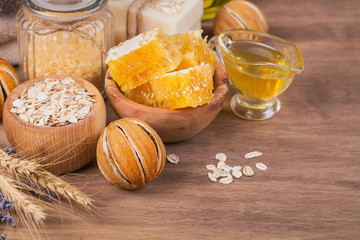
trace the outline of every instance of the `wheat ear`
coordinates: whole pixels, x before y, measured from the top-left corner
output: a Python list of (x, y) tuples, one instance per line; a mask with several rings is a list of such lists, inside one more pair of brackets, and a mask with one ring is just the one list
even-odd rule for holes
[(46, 216), (41, 207), (29, 200), (27, 195), (20, 191), (16, 188), (16, 184), (14, 180), (8, 177), (1, 172), (0, 173), (0, 190), (5, 197), (15, 204), (15, 209), (18, 215), (22, 215), (24, 220), (34, 219), (36, 223), (42, 223)]
[(26, 175), (29, 175), (30, 173), (35, 171), (41, 167), (42, 166), (34, 161), (26, 160), (27, 161), (18, 158), (12, 157), (10, 156), (6, 153), (0, 148), (0, 168), (2, 169), (6, 169), (7, 172), (12, 172), (13, 174), (18, 173)]
[(89, 197), (84, 194), (79, 190), (73, 187), (69, 184), (47, 171), (45, 170), (39, 170), (35, 173), (33, 173), (29, 175), (30, 180), (36, 185), (40, 186), (46, 189), (51, 192), (53, 192), (61, 196), (74, 201), (85, 207), (88, 207), (92, 205), (92, 201)]
[(17, 174), (21, 174), (27, 177), (33, 184), (43, 188), (58, 195), (74, 201), (85, 207), (88, 207), (92, 205), (92, 201), (89, 197), (84, 194), (79, 190), (47, 171), (42, 169), (40, 164), (33, 161), (25, 160), (21, 160), (7, 155), (4, 151), (0, 149), (0, 164), (1, 168), (9, 172)]

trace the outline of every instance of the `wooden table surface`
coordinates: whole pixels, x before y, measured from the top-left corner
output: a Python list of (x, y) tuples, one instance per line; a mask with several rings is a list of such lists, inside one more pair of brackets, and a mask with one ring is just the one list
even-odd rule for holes
[[(254, 0), (264, 11), (269, 21), (271, 33), (296, 43), (303, 53), (305, 70), (297, 76), (291, 86), (280, 98), (282, 105), (281, 111), (271, 120), (257, 122), (241, 120), (231, 112), (227, 103), (214, 122), (199, 134), (188, 141), (166, 145), (167, 152), (177, 154), (181, 160), (177, 165), (167, 164), (158, 179), (136, 191), (127, 191), (109, 184), (100, 174), (95, 161), (75, 175), (67, 175), (64, 179), (83, 189), (87, 194), (93, 194), (97, 207), (94, 212), (75, 213), (73, 219), (64, 218), (60, 222), (61, 214), (54, 219), (50, 217), (46, 222), (46, 233), (49, 239), (238, 239), (359, 239), (360, 233), (360, 45), (360, 0), (299, 0), (295, 1), (271, 0)], [(209, 181), (205, 165), (216, 162), (213, 155), (221, 151), (228, 155), (228, 164), (252, 165), (259, 160), (269, 166), (266, 172), (256, 171), (255, 177), (243, 177), (229, 185), (216, 184)], [(30, 239), (25, 231), (20, 227), (9, 231), (8, 240)], [(254, 149), (264, 153), (261, 158), (246, 161), (243, 156)], [(5, 147), (8, 143), (0, 123), (0, 147)], [(115, 120), (116, 116), (108, 105), (108, 122)], [(2, 223), (0, 232), (5, 228)]]

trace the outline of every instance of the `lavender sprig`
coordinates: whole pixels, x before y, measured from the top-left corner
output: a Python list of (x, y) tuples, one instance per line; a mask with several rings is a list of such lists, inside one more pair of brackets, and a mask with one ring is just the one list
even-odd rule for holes
[(0, 213), (0, 218), (1, 222), (5, 222), (3, 221), (7, 222), (8, 226), (10, 224), (14, 227), (15, 227), (15, 223), (13, 218), (9, 215), (5, 215), (2, 213)]
[(7, 237), (8, 227), (10, 223), (14, 228), (15, 226), (15, 222), (13, 218), (9, 213), (10, 209), (14, 207), (14, 203), (12, 203), (9, 199), (5, 198), (1, 192), (0, 193), (0, 201), (1, 201), (0, 205), (0, 209), (2, 210), (0, 213), (0, 221), (3, 222), (7, 222), (6, 233), (4, 233), (0, 236), (0, 240), (7, 240)]
[(15, 153), (14, 149), (10, 148), (6, 148), (5, 151), (7, 154), (11, 155), (15, 154)]
[(11, 201), (7, 199), (2, 196), (1, 197), (2, 193), (0, 196), (0, 197), (2, 200), (0, 204), (1, 211), (2, 210), (6, 212), (6, 213), (10, 211), (9, 210), (13, 207), (14, 207), (14, 205)]

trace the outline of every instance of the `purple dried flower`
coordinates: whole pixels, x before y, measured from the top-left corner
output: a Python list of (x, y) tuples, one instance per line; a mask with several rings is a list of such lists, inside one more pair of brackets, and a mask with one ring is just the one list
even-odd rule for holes
[(5, 198), (3, 198), (2, 203), (1, 201), (0, 206), (1, 210), (6, 211), (4, 212), (8, 212), (14, 205), (11, 201)]
[(2, 222), (6, 221), (8, 225), (10, 224), (14, 227), (15, 227), (15, 223), (13, 218), (9, 215), (6, 215), (1, 218), (1, 222)]
[(0, 235), (0, 240), (7, 240), (7, 236), (8, 226), (10, 224), (14, 227), (15, 227), (15, 223), (13, 217), (9, 214), (9, 210), (14, 207), (14, 205), (9, 199), (5, 198), (3, 194), (0, 191), (0, 199), (1, 203), (0, 204), (0, 210), (1, 208), (2, 212), (0, 212), (0, 220), (1, 222), (5, 222), (7, 223), (6, 232), (5, 234)]
[(15, 154), (15, 153), (14, 149), (10, 148), (6, 148), (4, 151), (8, 154), (10, 155)]

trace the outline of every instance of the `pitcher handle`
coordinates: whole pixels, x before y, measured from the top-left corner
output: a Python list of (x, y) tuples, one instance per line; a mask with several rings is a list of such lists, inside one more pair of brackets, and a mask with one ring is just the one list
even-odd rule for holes
[(208, 47), (212, 50), (214, 51), (214, 49), (217, 57), (217, 60), (221, 62), (224, 65), (222, 57), (220, 52), (216, 47), (218, 43), (218, 36), (214, 36), (210, 38), (208, 42)]
[(218, 36), (214, 36), (210, 38), (208, 42), (208, 47), (212, 50), (216, 50), (216, 43)]

